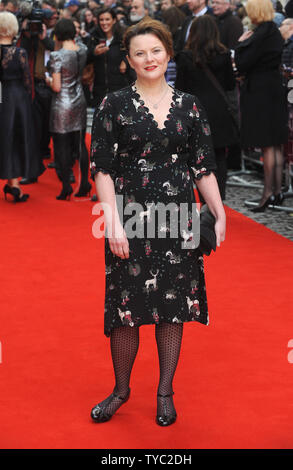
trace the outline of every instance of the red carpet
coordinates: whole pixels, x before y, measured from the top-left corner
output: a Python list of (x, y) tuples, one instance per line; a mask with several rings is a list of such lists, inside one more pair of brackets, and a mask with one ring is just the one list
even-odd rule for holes
[(291, 242), (227, 208), (228, 225), (226, 241), (218, 251), (205, 261), (211, 325), (189, 324), (185, 326), (183, 348), (174, 384), (178, 421), (170, 428), (159, 428), (154, 421), (156, 406), (155, 395), (158, 377), (158, 365), (153, 326), (142, 326), (140, 348), (132, 376), (132, 397), (109, 423), (93, 424), (89, 417), (91, 407), (111, 392), (114, 383), (108, 340), (103, 334), (103, 304), (104, 280), (103, 241), (92, 238), (91, 228), (96, 216), (92, 215), (93, 203), (88, 200), (64, 202), (55, 199), (61, 188), (53, 170), (47, 170), (35, 185), (29, 186), (30, 200), (24, 204), (5, 203), (1, 186), (0, 202), (2, 250), (0, 279), (1, 293), (1, 322), (0, 337), (2, 356), (0, 367), (1, 392), (0, 399), (0, 448), (129, 448), (186, 448), (293, 448), (293, 363), (288, 361), (288, 341), (293, 338), (292, 290), (293, 246)]

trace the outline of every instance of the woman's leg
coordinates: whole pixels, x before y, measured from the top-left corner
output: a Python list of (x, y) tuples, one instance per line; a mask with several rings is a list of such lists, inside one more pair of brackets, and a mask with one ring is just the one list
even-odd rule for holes
[(53, 136), (54, 151), (56, 166), (58, 169), (58, 176), (62, 182), (64, 190), (68, 190), (71, 188), (70, 181), (70, 153), (71, 145), (72, 133), (62, 134), (58, 133), (54, 133)]
[(179, 358), (181, 347), (183, 331), (183, 323), (174, 324), (168, 323), (162, 323), (155, 326), (155, 334), (157, 345), (159, 360), (160, 376), (157, 394), (158, 392), (157, 403), (157, 417), (162, 417), (163, 422), (169, 416), (176, 417), (176, 412), (173, 401), (173, 391), (172, 384), (177, 365)]
[(97, 421), (106, 421), (112, 417), (112, 416), (124, 402), (123, 400), (128, 396), (130, 379), (132, 369), (137, 353), (139, 345), (139, 328), (137, 327), (124, 326), (122, 327), (114, 328), (111, 333), (110, 340), (111, 351), (115, 377), (114, 395), (112, 394), (96, 406), (92, 411), (92, 418)]
[(260, 203), (261, 206), (273, 193), (274, 178), (275, 160), (275, 151), (274, 147), (265, 147), (263, 149), (264, 177), (264, 185), (262, 197)]
[(283, 167), (284, 161), (283, 154), (281, 146), (277, 147), (275, 147), (275, 180), (274, 191), (275, 195), (279, 195), (280, 194), (282, 189), (283, 171)]
[(79, 162), (80, 172), (81, 174), (79, 190), (75, 195), (77, 197), (82, 196), (86, 196), (90, 192), (91, 186), (88, 179), (89, 175), (88, 173), (89, 165), (89, 157), (85, 142), (85, 130), (77, 132), (75, 137), (76, 143), (76, 147), (78, 150)]

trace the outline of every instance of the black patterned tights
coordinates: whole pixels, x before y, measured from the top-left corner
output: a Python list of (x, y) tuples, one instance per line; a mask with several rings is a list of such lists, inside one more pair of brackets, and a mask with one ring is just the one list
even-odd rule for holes
[[(157, 393), (164, 396), (171, 394), (170, 398), (164, 399), (167, 406), (167, 411), (171, 413), (175, 411), (173, 402), (172, 391), (173, 393), (172, 384), (178, 361), (181, 347), (183, 328), (183, 324), (175, 324), (163, 323), (155, 326), (155, 335), (157, 344), (159, 360), (160, 374), (158, 389)], [(115, 377), (115, 386), (114, 393), (123, 399), (128, 393), (131, 372), (137, 353), (139, 345), (139, 327), (123, 326), (112, 330), (110, 338), (111, 351)], [(111, 400), (107, 399), (100, 403), (106, 412), (113, 415), (121, 405), (121, 401), (118, 397)], [(163, 414), (163, 399), (158, 397), (157, 406), (158, 404), (157, 414)]]

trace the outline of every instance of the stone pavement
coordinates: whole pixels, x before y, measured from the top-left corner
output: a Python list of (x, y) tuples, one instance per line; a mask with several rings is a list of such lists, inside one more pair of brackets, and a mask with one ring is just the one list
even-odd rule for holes
[(282, 207), (292, 208), (292, 211), (286, 211), (268, 208), (263, 213), (254, 213), (249, 210), (252, 206), (245, 205), (245, 201), (253, 201), (257, 202), (261, 199), (262, 189), (263, 177), (262, 170), (258, 170), (253, 174), (236, 176), (236, 183), (240, 177), (242, 182), (255, 183), (261, 187), (259, 188), (230, 185), (234, 181), (235, 183), (235, 177), (228, 177), (236, 170), (229, 170), (228, 175), (226, 191), (226, 199), (224, 202), (227, 206), (239, 212), (285, 237), (293, 241), (293, 195), (285, 198)]

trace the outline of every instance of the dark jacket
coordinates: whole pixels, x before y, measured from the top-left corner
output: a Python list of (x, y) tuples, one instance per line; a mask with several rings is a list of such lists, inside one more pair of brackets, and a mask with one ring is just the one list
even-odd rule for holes
[(241, 113), (241, 135), (242, 145), (246, 147), (255, 147), (277, 146), (287, 141), (287, 107), (286, 90), (283, 85), (280, 70), (281, 59), (284, 41), (277, 27), (273, 21), (269, 21), (259, 24), (252, 35), (244, 41), (239, 43), (235, 51), (235, 63), (240, 74), (244, 76), (244, 80), (241, 89), (240, 103)]
[(239, 37), (243, 34), (243, 25), (239, 17), (232, 14), (231, 10), (227, 10), (225, 13), (219, 16), (214, 16), (219, 30), (220, 36), (220, 41), (229, 49), (235, 49), (238, 42)]
[[(180, 29), (180, 33), (177, 37), (175, 42), (174, 43), (174, 47), (175, 53), (177, 53), (183, 50), (186, 44), (186, 35), (189, 27), (192, 22), (195, 18), (192, 14), (188, 16), (187, 16), (184, 21), (182, 26)], [(208, 14), (213, 15), (212, 11), (210, 7), (207, 7), (207, 10), (205, 14)]]
[[(204, 70), (198, 65), (194, 64), (191, 50), (184, 50), (176, 56), (177, 68), (177, 77), (175, 83), (175, 88), (196, 96), (199, 100), (205, 109), (211, 129), (214, 148), (219, 148), (232, 145), (238, 141), (238, 136), (233, 121), (223, 97), (218, 90), (207, 76)], [(209, 68), (216, 77), (221, 86), (225, 91), (234, 89), (235, 85), (235, 80), (231, 61), (230, 52), (216, 55), (209, 64)]]
[[(95, 103), (97, 106), (107, 93), (118, 90), (130, 84), (135, 78), (126, 59), (126, 53), (122, 48), (122, 44), (121, 39), (118, 35), (114, 35), (113, 39), (109, 47), (109, 50), (104, 54), (98, 55), (94, 55), (94, 50), (99, 41), (99, 37), (92, 37), (89, 46), (89, 52), (88, 63), (92, 62), (94, 66), (94, 84), (93, 91)], [(124, 60), (127, 66), (126, 73), (121, 73), (119, 68), (122, 60)]]

